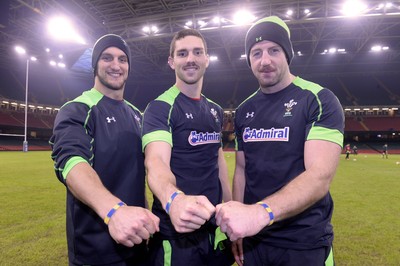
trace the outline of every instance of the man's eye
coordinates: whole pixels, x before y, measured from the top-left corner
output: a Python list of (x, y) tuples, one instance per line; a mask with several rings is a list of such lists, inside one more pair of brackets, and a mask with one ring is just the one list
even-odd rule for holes
[(281, 52), (281, 49), (278, 47), (274, 48), (271, 48), (269, 51), (270, 54), (275, 54)]
[(107, 62), (112, 61), (112, 57), (107, 55), (103, 55), (101, 58), (102, 60), (107, 61)]
[(127, 57), (120, 57), (119, 60), (120, 62), (125, 63), (128, 61)]
[(256, 51), (252, 53), (252, 57), (259, 57), (260, 56), (260, 52), (258, 51)]
[(203, 51), (201, 50), (197, 50), (193, 53), (196, 55), (202, 55), (203, 53)]
[(187, 56), (187, 52), (185, 51), (180, 51), (182, 52), (178, 52), (177, 55), (179, 57), (183, 57)]

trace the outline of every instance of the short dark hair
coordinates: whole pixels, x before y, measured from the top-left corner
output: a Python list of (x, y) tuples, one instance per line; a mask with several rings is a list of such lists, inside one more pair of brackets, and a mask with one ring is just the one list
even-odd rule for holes
[(207, 45), (204, 37), (198, 30), (192, 29), (183, 29), (176, 33), (173, 38), (170, 45), (170, 56), (173, 57), (174, 55), (175, 45), (176, 41), (188, 36), (193, 36), (197, 37), (201, 39), (204, 45), (205, 51), (206, 54), (207, 52)]

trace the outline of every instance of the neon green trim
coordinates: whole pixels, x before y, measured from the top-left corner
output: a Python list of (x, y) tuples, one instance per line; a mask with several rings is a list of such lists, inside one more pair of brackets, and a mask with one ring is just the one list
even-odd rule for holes
[(126, 100), (123, 101), (133, 109), (137, 111), (142, 115), (144, 114), (136, 107), (132, 104)]
[(77, 164), (82, 162), (89, 163), (86, 160), (79, 156), (73, 156), (75, 157), (71, 157), (67, 162), (63, 170), (62, 169), (62, 174), (64, 178), (65, 181), (67, 177), (67, 176), (72, 168)]
[(297, 76), (293, 81), (293, 85), (294, 84), (304, 90), (308, 90), (310, 91), (315, 95), (317, 95), (323, 88), (323, 87), (316, 83), (305, 80)]
[(238, 142), (236, 136), (234, 140), (235, 142), (235, 150), (238, 151)]
[(333, 250), (331, 246), (330, 252), (328, 257), (325, 261), (325, 266), (334, 266), (334, 263)]
[(215, 102), (210, 99), (209, 99), (205, 96), (202, 94), (201, 94), (207, 101), (212, 103), (216, 105), (222, 109), (222, 108), (219, 104)]
[(156, 141), (162, 141), (166, 142), (172, 146), (170, 147), (173, 147), (172, 138), (172, 134), (169, 132), (163, 130), (159, 130), (157, 131), (151, 132), (147, 134), (142, 137), (142, 150), (144, 151), (146, 146), (150, 143)]
[(180, 93), (179, 89), (175, 85), (173, 86), (158, 97), (154, 100), (161, 101), (163, 101), (167, 103), (172, 106), (176, 98)]
[(214, 250), (218, 250), (216, 249), (219, 248), (219, 250), (224, 250), (225, 248), (223, 241), (227, 239), (227, 238), (226, 234), (221, 231), (220, 227), (217, 227), (215, 231), (214, 248)]
[(78, 102), (83, 103), (90, 107), (90, 108), (97, 104), (104, 96), (103, 94), (102, 94), (97, 90), (93, 88), (91, 90), (83, 92), (80, 96), (73, 100), (73, 102)]
[(322, 127), (314, 126), (316, 127), (312, 127), (307, 137), (307, 140), (324, 140), (336, 143), (337, 144), (341, 147), (343, 147), (343, 143), (344, 137), (342, 133), (338, 130), (334, 129), (329, 129)]
[(282, 27), (287, 31), (289, 37), (290, 39), (290, 31), (287, 25), (283, 20), (276, 16), (270, 16), (261, 19), (255, 22), (253, 26), (250, 29), (257, 25), (258, 24), (264, 22), (270, 22), (275, 23)]
[(321, 115), (322, 117), (322, 105), (320, 100), (318, 96), (318, 94), (323, 88), (323, 87), (316, 83), (315, 83), (308, 81), (305, 80), (299, 77), (297, 77), (293, 80), (293, 84), (294, 84), (300, 87), (301, 89), (310, 91), (315, 96), (319, 106), (319, 114), (317, 119), (319, 122)]
[(103, 94), (102, 94), (97, 90), (93, 88), (91, 90), (83, 92), (82, 95), (78, 96), (78, 97), (71, 101), (66, 102), (61, 108), (68, 104), (73, 102), (77, 102), (85, 104), (90, 108), (98, 103), (104, 96)]
[(164, 266), (169, 266), (171, 265), (172, 255), (172, 248), (170, 242), (168, 240), (164, 240), (163, 242), (164, 258)]

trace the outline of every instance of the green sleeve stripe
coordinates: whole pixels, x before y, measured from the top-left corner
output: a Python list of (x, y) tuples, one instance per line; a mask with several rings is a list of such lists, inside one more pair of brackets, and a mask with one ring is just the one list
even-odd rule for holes
[(320, 100), (318, 96), (318, 94), (323, 88), (323, 87), (316, 83), (315, 83), (308, 81), (305, 80), (299, 77), (296, 77), (292, 83), (298, 86), (304, 90), (307, 90), (314, 94), (314, 96), (315, 96), (319, 106), (319, 114), (317, 120), (319, 121), (322, 115), (323, 110), (322, 109), (322, 105)]
[(168, 132), (163, 130), (157, 130), (159, 131), (154, 131), (147, 134), (142, 137), (142, 150), (144, 151), (146, 146), (150, 143), (156, 141), (163, 141), (168, 143), (172, 146), (171, 147), (173, 146), (172, 140), (172, 136), (171, 133)]
[(65, 181), (67, 177), (67, 176), (72, 168), (77, 164), (82, 162), (89, 163), (86, 160), (79, 156), (73, 156), (75, 157), (71, 157), (67, 162), (62, 172), (62, 174), (64, 178)]
[(325, 261), (325, 266), (333, 266), (335, 265), (334, 260), (332, 245), (330, 251), (328, 258)]
[(226, 234), (222, 232), (219, 226), (218, 226), (215, 231), (214, 248), (214, 250), (220, 249), (218, 250), (223, 250), (227, 247), (225, 247), (223, 241), (227, 239), (227, 238)]
[(321, 127), (315, 126), (316, 127), (312, 127), (307, 137), (307, 140), (324, 140), (336, 143), (337, 144), (341, 147), (343, 147), (343, 143), (344, 137), (342, 133), (338, 130), (336, 129), (329, 129)]
[(89, 91), (86, 91), (82, 93), (83, 94), (79, 96), (73, 100), (65, 103), (61, 108), (68, 104), (73, 102), (77, 102), (85, 104), (90, 108), (91, 108), (99, 102), (104, 96), (104, 95), (100, 93), (100, 92), (93, 88)]
[(235, 142), (235, 150), (238, 151), (238, 141), (236, 136), (234, 140)]
[(173, 86), (162, 94), (157, 98), (154, 100), (163, 101), (167, 103), (172, 106), (173, 105), (176, 98), (179, 94), (180, 92), (178, 88), (175, 85)]
[(164, 266), (171, 266), (172, 254), (172, 247), (169, 241), (167, 240), (163, 240), (163, 244), (164, 258)]

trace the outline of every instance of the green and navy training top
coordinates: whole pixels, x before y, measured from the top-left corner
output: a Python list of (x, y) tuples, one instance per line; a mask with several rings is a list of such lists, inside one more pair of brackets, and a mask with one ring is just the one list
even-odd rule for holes
[[(50, 142), (53, 151), (52, 155), (55, 165), (56, 175), (61, 182), (65, 183), (67, 175), (71, 168), (80, 162), (86, 162), (91, 165), (99, 176), (103, 184), (110, 192), (118, 197), (128, 205), (145, 207), (145, 179), (144, 158), (141, 147), (141, 121), (142, 117), (140, 111), (126, 101), (117, 101), (103, 95), (95, 89), (91, 89), (75, 99), (65, 104), (60, 110), (56, 117), (52, 136)], [(107, 225), (104, 224), (103, 219), (87, 206), (78, 200), (67, 189), (67, 236), (70, 261), (76, 264), (107, 264), (134, 256), (135, 252), (140, 246), (129, 248), (117, 244), (110, 236)]]
[[(259, 89), (249, 97), (236, 109), (235, 116), (236, 149), (245, 153), (245, 173), (246, 181), (244, 199), (244, 203), (253, 204), (276, 192), (301, 173), (305, 171), (304, 160), (304, 145), (307, 140), (323, 140), (332, 142), (342, 146), (343, 142), (344, 122), (343, 109), (338, 99), (331, 91), (316, 84), (296, 77), (292, 84), (283, 90), (272, 94), (265, 94)], [(329, 245), (333, 238), (333, 231), (330, 222), (333, 209), (333, 202), (329, 193), (307, 210), (293, 217), (264, 228), (256, 237), (277, 247), (300, 249), (311, 249), (317, 247)]]
[[(181, 93), (177, 87), (173, 86), (148, 105), (144, 113), (142, 138), (144, 150), (149, 142), (162, 141), (169, 143), (172, 149), (171, 154), (170, 168), (176, 179), (176, 184), (178, 188), (188, 195), (205, 195), (212, 204), (216, 205), (222, 201), (222, 188), (219, 179), (218, 156), (218, 151), (221, 146), (221, 134), (223, 119), (223, 112), (220, 106), (206, 98), (203, 94), (200, 99), (193, 99), (188, 97)], [(165, 237), (174, 237), (178, 234), (174, 229), (168, 215), (158, 199), (154, 196), (153, 213), (160, 218), (160, 232)]]

